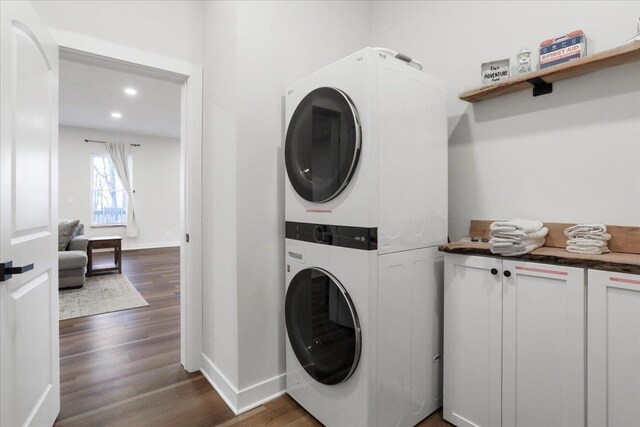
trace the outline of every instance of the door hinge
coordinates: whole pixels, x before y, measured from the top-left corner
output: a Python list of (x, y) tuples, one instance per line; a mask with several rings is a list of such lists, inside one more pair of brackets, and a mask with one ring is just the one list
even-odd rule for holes
[(186, 237), (186, 242), (188, 243), (190, 240), (190, 236), (187, 232)]

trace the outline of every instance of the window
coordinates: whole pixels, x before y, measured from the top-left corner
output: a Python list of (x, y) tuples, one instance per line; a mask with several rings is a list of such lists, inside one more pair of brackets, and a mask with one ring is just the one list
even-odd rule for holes
[[(118, 176), (111, 158), (108, 154), (96, 154), (91, 156), (92, 190), (91, 198), (92, 218), (92, 226), (126, 225), (127, 221), (127, 194)], [(129, 158), (130, 168), (131, 171), (131, 158)]]

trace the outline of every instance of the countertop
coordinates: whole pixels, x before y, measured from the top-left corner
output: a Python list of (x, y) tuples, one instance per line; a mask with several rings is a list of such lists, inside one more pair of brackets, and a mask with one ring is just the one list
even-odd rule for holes
[(491, 256), (491, 257), (559, 265), (566, 266), (610, 271), (633, 274), (640, 274), (640, 254), (616, 253), (611, 253), (598, 255), (569, 253), (564, 248), (546, 247), (542, 247), (535, 250), (528, 254), (514, 257), (506, 257), (499, 255), (491, 254), (489, 243), (471, 242), (455, 242), (438, 246), (441, 252), (468, 255)]

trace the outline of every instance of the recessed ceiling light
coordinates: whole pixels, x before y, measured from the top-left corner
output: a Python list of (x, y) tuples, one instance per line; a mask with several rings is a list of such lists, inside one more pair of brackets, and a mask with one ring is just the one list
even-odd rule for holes
[(124, 93), (130, 96), (135, 96), (137, 94), (137, 90), (133, 88), (129, 87), (128, 87), (124, 89)]
[(119, 112), (112, 112), (111, 115), (111, 117), (115, 119), (119, 119), (122, 118), (122, 114)]

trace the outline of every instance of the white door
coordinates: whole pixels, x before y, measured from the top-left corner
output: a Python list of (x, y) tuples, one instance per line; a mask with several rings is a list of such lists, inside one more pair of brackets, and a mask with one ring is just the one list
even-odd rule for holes
[(585, 425), (585, 333), (585, 269), (505, 260), (503, 264), (503, 418), (503, 426), (567, 426), (576, 427)]
[(443, 410), (444, 418), (459, 427), (494, 427), (501, 426), (502, 311), (502, 261), (496, 258), (445, 254), (444, 323), (444, 387)]
[(59, 410), (59, 392), (57, 222), (57, 173), (58, 49), (40, 22), (29, 2), (2, 2), (0, 4), (0, 121), (0, 258), (1, 262), (12, 261), (15, 268), (34, 264), (32, 269), (0, 282), (0, 427), (33, 426), (48, 426), (54, 422)]
[(588, 321), (588, 426), (596, 427), (636, 426), (640, 424), (640, 276), (602, 271), (589, 270)]

